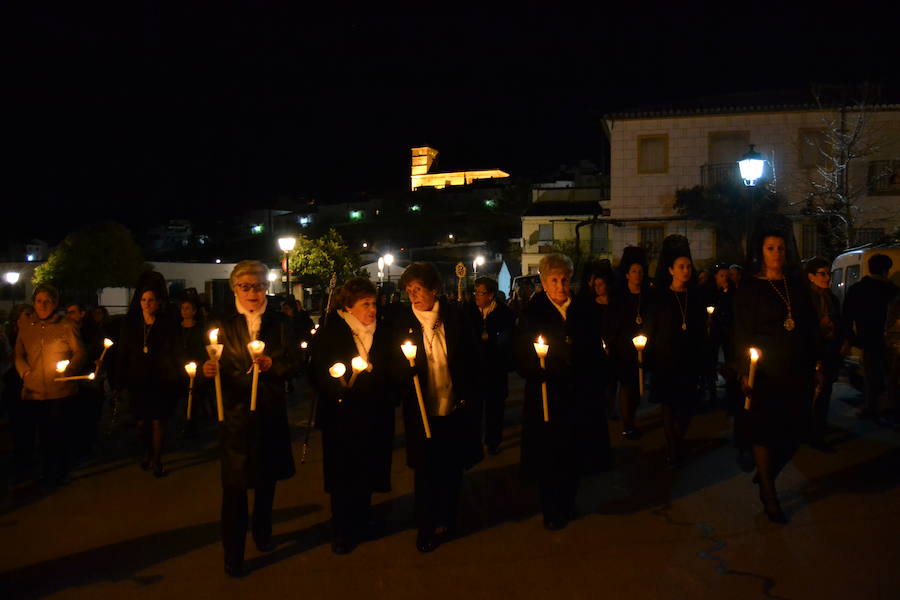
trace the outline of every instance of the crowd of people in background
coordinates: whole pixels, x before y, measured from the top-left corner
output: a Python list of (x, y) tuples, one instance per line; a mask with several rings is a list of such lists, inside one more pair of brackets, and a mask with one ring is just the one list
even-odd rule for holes
[[(186, 436), (197, 436), (197, 422), (219, 423), (222, 464), (222, 533), (226, 573), (240, 577), (248, 528), (259, 551), (272, 550), (272, 510), (277, 482), (295, 474), (287, 407), (293, 379), (304, 372), (315, 393), (315, 425), (321, 430), (325, 489), (331, 498), (333, 552), (346, 555), (365, 539), (373, 494), (390, 491), (395, 407), (402, 407), (407, 466), (414, 471), (414, 515), (417, 550), (428, 554), (456, 535), (460, 489), (467, 469), (502, 450), (510, 371), (525, 379), (520, 460), (524, 475), (534, 482), (546, 529), (561, 530), (573, 520), (581, 477), (612, 468), (611, 429), (627, 443), (643, 437), (637, 408), (644, 402), (659, 405), (665, 434), (664, 469), (677, 469), (694, 458), (685, 440), (693, 418), (702, 407), (722, 409), (732, 417), (737, 461), (753, 477), (765, 515), (774, 522), (786, 523), (775, 482), (802, 442), (828, 453), (828, 414), (832, 390), (850, 346), (862, 348), (865, 404), (859, 415), (895, 426), (900, 422), (900, 296), (888, 277), (892, 259), (879, 253), (869, 259), (869, 275), (848, 290), (843, 308), (830, 288), (830, 263), (818, 258), (799, 264), (789, 223), (770, 218), (756, 227), (745, 266), (721, 263), (705, 271), (695, 269), (688, 239), (676, 234), (664, 239), (652, 279), (644, 249), (628, 246), (615, 267), (607, 260), (583, 266), (575, 293), (573, 260), (559, 253), (541, 259), (537, 289), (525, 280), (507, 300), (492, 277), (478, 277), (460, 299), (448, 293), (434, 264), (413, 262), (403, 273), (397, 292), (385, 293), (366, 278), (351, 278), (336, 289), (318, 323), (292, 298), (267, 297), (266, 266), (252, 260), (239, 263), (230, 276), (235, 304), (213, 315), (194, 292), (170, 300), (164, 278), (151, 271), (142, 276), (126, 314), (114, 324), (105, 309), (63, 304), (53, 286), (36, 286), (32, 305), (20, 304), (8, 315), (3, 342), (3, 400), (14, 434), (13, 480), (18, 484), (36, 477), (34, 452), (41, 448), (41, 479), (47, 490), (67, 483), (72, 463), (90, 456), (106, 397), (133, 416), (139, 448), (137, 463), (156, 477), (165, 477), (165, 433), (177, 409), (183, 412), (188, 391), (185, 363), (199, 365)], [(210, 354), (208, 330), (218, 329), (219, 356)], [(222, 385), (222, 416), (219, 420), (214, 379)], [(261, 355), (247, 348), (252, 340), (265, 343)], [(113, 342), (100, 369), (106, 338)], [(255, 495), (252, 516), (247, 508), (249, 491)], [(760, 349), (759, 362), (750, 359), (750, 348)]]

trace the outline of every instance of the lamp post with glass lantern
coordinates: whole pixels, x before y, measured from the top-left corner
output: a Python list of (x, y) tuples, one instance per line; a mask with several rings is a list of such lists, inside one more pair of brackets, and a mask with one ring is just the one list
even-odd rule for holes
[(481, 255), (477, 255), (473, 261), (473, 282), (477, 277), (477, 268), (485, 263), (485, 258)]
[(289, 253), (294, 250), (296, 243), (296, 238), (292, 236), (278, 237), (278, 244), (284, 255), (284, 268), (286, 276), (286, 287), (289, 298), (292, 294), (290, 280), (290, 274)]
[(390, 277), (390, 266), (394, 263), (394, 258), (392, 254), (388, 253), (383, 256), (383, 260), (385, 269), (385, 273), (389, 284), (391, 280)]
[(747, 256), (749, 261), (750, 231), (753, 207), (754, 208), (757, 185), (764, 173), (765, 159), (761, 153), (755, 151), (755, 145), (751, 144), (749, 150), (738, 162), (741, 177), (745, 186), (750, 189), (750, 205), (747, 212), (746, 226)]
[(18, 282), (20, 278), (20, 273), (13, 271), (4, 273), (4, 279), (10, 286), (10, 298), (15, 305), (15, 286)]

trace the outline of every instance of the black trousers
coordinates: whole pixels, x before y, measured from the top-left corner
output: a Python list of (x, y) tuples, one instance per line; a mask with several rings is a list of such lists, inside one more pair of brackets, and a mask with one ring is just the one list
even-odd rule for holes
[[(489, 447), (494, 447), (499, 446), (502, 441), (502, 436), (507, 395), (507, 390), (505, 385), (503, 386), (494, 386), (487, 389), (483, 398), (485, 418), (485, 445)], [(506, 378), (506, 372), (502, 376)]]
[(344, 491), (331, 494), (332, 528), (334, 539), (358, 540), (369, 518), (371, 509), (371, 492), (367, 491), (360, 492)]
[[(226, 565), (237, 567), (242, 565), (244, 557), (246, 535), (249, 521), (247, 489), (227, 487), (223, 487), (221, 521), (221, 530)], [(252, 523), (253, 538), (258, 545), (270, 541), (272, 533), (272, 514), (276, 481), (271, 481), (255, 487)]]
[(414, 510), (417, 529), (430, 533), (440, 526), (452, 531), (456, 527), (459, 497), (462, 480), (463, 469), (457, 462), (444, 460), (433, 460), (416, 469), (414, 476)]
[(15, 401), (12, 408), (11, 416), (14, 438), (14, 459), (17, 476), (26, 477), (31, 473), (36, 437), (40, 444), (43, 478), (48, 485), (58, 485), (65, 477), (68, 471), (68, 449), (72, 432), (71, 425), (67, 422), (65, 409), (70, 397), (50, 400), (25, 400), (20, 398)]

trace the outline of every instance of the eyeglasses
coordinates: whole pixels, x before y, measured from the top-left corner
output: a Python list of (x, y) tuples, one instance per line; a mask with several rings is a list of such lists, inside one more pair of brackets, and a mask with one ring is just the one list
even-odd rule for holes
[(259, 283), (255, 284), (243, 283), (238, 283), (240, 284), (235, 284), (235, 288), (240, 290), (245, 293), (247, 292), (254, 291), (258, 292), (266, 290), (267, 285)]

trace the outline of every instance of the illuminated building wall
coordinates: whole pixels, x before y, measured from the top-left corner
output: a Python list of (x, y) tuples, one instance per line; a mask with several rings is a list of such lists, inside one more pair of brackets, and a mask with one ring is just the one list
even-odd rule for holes
[(447, 186), (463, 185), (470, 184), (477, 179), (502, 178), (509, 177), (508, 173), (498, 169), (464, 171), (441, 173), (428, 173), (438, 153), (436, 149), (427, 147), (412, 147), (411, 180), (411, 189), (415, 190), (421, 187), (433, 187), (437, 189), (441, 189)]

